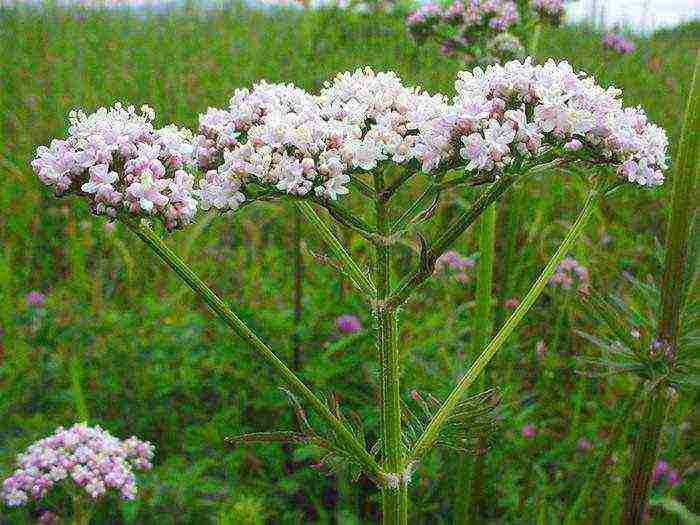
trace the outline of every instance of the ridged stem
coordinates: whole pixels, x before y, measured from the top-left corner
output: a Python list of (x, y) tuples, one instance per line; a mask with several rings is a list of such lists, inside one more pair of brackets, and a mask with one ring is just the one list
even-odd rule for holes
[(580, 214), (555, 253), (550, 259), (538, 278), (524, 297), (516, 309), (454, 388), (433, 417), (423, 433), (410, 452), (409, 461), (420, 458), (432, 447), (436, 440), (441, 426), (460, 400), (462, 396), (477, 378), (529, 310), (540, 295), (560, 262), (582, 232), (596, 206), (600, 194), (595, 190), (590, 193)]
[(580, 491), (574, 503), (570, 508), (564, 521), (564, 525), (575, 525), (585, 520), (588, 503), (596, 487), (601, 484), (611, 458), (621, 439), (628, 422), (637, 406), (642, 388), (642, 383), (636, 389), (632, 396), (626, 399), (613, 427), (604, 448), (597, 462), (595, 469), (586, 481)]
[(269, 347), (241, 320), (207, 284), (202, 281), (188, 265), (164, 243), (160, 237), (147, 226), (125, 219), (125, 223), (140, 238), (203, 300), (221, 320), (225, 323), (274, 369), (294, 393), (308, 402), (320, 418), (329, 425), (343, 444), (367, 470), (369, 474), (379, 479), (383, 479), (383, 472), (372, 457), (341, 422), (335, 417), (329, 409)]
[(376, 294), (375, 285), (354, 259), (348, 252), (337, 237), (319, 216), (311, 205), (305, 201), (297, 201), (296, 205), (298, 209), (313, 226), (327, 244), (343, 267), (344, 271), (355, 287), (365, 294), (373, 296)]
[[(390, 260), (389, 245), (378, 241), (375, 245), (375, 262), (376, 304), (374, 313), (376, 322), (377, 344), (382, 365), (381, 371), (383, 390), (381, 411), (384, 428), (382, 433), (385, 471), (396, 478), (395, 486), (388, 484), (382, 488), (383, 512), (382, 522), (386, 525), (400, 525), (407, 524), (407, 494), (406, 487), (401, 478), (404, 468), (402, 448), (401, 407), (400, 390), (400, 362), (397, 335), (397, 320), (395, 308), (386, 307), (386, 300), (390, 292)], [(387, 201), (379, 196), (375, 201), (376, 228), (380, 236), (389, 236), (389, 225)], [(374, 176), (376, 193), (381, 196), (385, 186), (384, 174), (378, 170)]]

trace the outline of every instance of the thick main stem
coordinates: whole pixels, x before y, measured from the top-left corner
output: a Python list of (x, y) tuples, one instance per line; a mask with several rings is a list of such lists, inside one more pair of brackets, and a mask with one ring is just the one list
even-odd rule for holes
[(474, 382), (493, 357), (526, 314), (540, 295), (560, 262), (583, 230), (594, 210), (600, 194), (594, 190), (589, 196), (577, 219), (565, 238), (540, 275), (522, 300), (517, 308), (455, 387), (431, 420), (425, 430), (412, 449), (409, 455), (409, 460), (418, 459), (424, 455), (434, 444), (438, 436), (440, 428), (452, 412), (464, 393)]
[[(676, 358), (680, 315), (685, 297), (685, 275), (690, 222), (696, 203), (694, 188), (700, 144), (700, 50), (696, 56), (695, 70), (688, 101), (675, 170), (671, 214), (666, 240), (664, 272), (661, 287), (661, 304), (658, 337), (665, 347), (665, 358), (671, 366)], [(641, 523), (648, 497), (651, 473), (657, 458), (661, 430), (665, 421), (669, 403), (669, 393), (663, 381), (647, 395), (641, 427), (633, 452), (633, 466), (628, 477), (621, 521), (625, 525), (635, 525)]]
[(320, 418), (331, 427), (339, 439), (365, 468), (370, 475), (378, 479), (385, 478), (382, 470), (372, 457), (330, 410), (299, 378), (224, 302), (207, 284), (202, 281), (186, 263), (165, 244), (159, 236), (149, 228), (131, 221), (124, 222), (196, 293), (229, 327), (271, 365), (293, 392), (301, 397), (311, 405)]
[[(390, 525), (407, 523), (407, 491), (401, 475), (404, 469), (402, 447), (399, 351), (397, 341), (397, 325), (396, 310), (386, 304), (390, 291), (390, 265), (389, 246), (383, 242), (375, 242), (376, 294), (376, 302), (374, 308), (377, 327), (377, 345), (381, 365), (382, 403), (381, 410), (384, 468), (392, 480), (382, 488), (383, 523)], [(387, 201), (380, 196), (375, 199), (376, 227), (379, 235), (385, 237), (389, 236), (389, 227)], [(384, 174), (378, 171), (374, 177), (376, 194), (382, 195), (385, 185)]]

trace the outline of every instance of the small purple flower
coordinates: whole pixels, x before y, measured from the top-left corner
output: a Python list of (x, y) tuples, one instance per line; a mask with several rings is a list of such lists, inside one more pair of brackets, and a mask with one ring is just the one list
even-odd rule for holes
[(666, 480), (669, 486), (669, 487), (673, 488), (681, 483), (681, 479), (680, 475), (676, 469), (671, 469), (668, 473)]
[(669, 465), (667, 461), (662, 459), (659, 459), (656, 464), (653, 471), (652, 476), (652, 482), (655, 483), (657, 482), (664, 476), (669, 472)]
[(589, 440), (585, 438), (581, 438), (579, 441), (577, 446), (578, 450), (583, 451), (589, 451), (593, 449), (593, 445)]
[(445, 252), (437, 258), (435, 266), (437, 272), (447, 268), (457, 271), (463, 271), (474, 267), (475, 263), (474, 259), (469, 257), (464, 257), (458, 252), (451, 250)]
[(25, 298), (28, 304), (32, 308), (40, 308), (44, 306), (45, 302), (45, 296), (41, 292), (37, 291), (32, 291), (26, 294)]
[(523, 426), (521, 430), (522, 437), (529, 440), (529, 439), (533, 439), (537, 434), (537, 430), (536, 429), (533, 425), (529, 424), (524, 426)]
[(362, 330), (363, 327), (359, 318), (355, 316), (350, 314), (339, 316), (336, 320), (336, 325), (339, 331), (344, 334), (349, 334), (356, 333)]

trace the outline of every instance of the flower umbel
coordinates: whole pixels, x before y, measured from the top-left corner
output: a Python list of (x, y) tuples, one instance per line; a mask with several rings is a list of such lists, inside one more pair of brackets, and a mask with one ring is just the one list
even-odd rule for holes
[(125, 499), (134, 499), (137, 492), (134, 470), (150, 470), (155, 447), (134, 437), (124, 440), (120, 440), (99, 427), (90, 427), (84, 424), (77, 424), (68, 429), (58, 428), (54, 434), (33, 444), (23, 453), (17, 456), (17, 470), (3, 482), (0, 495), (8, 506), (18, 506), (26, 504), (30, 499), (38, 500), (58, 483), (72, 483), (96, 500), (111, 489)]

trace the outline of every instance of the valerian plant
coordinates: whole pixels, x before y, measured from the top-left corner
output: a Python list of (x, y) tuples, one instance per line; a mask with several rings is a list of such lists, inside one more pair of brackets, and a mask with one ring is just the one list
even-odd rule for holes
[[(75, 194), (89, 201), (94, 213), (127, 224), (224, 322), (265, 360), (283, 381), (300, 425), (299, 432), (282, 431), (233, 437), (231, 443), (266, 441), (312, 444), (325, 452), (324, 460), (330, 467), (346, 465), (356, 474), (363, 473), (381, 489), (384, 523), (407, 523), (407, 487), (423, 459), (435, 446), (470, 452), (491, 426), (489, 414), (499, 398), (496, 390), (462, 398), (538, 298), (566, 254), (581, 233), (598, 203), (624, 184), (648, 187), (663, 184), (667, 144), (666, 132), (647, 120), (642, 108), (623, 108), (619, 89), (598, 87), (593, 78), (576, 71), (566, 62), (537, 65), (528, 59), (458, 73), (454, 95), (430, 94), (417, 87), (406, 87), (393, 72), (377, 73), (367, 68), (336, 75), (315, 96), (289, 84), (258, 83), (250, 89), (236, 89), (226, 109), (211, 108), (201, 115), (197, 135), (172, 125), (156, 129), (152, 109), (118, 105), (89, 114), (72, 112), (68, 138), (40, 148), (32, 165), (41, 180), (59, 195)], [(158, 220), (169, 230), (189, 227), (201, 211), (216, 210), (227, 216), (252, 204), (266, 201), (293, 202), (333, 255), (327, 257), (365, 301), (373, 317), (379, 369), (379, 442), (367, 444), (363, 421), (343, 411), (335, 397), (313, 392), (242, 319), (167, 245), (151, 225)], [(589, 173), (590, 192), (577, 219), (541, 273), (512, 313), (444, 399), (415, 392), (407, 403), (401, 383), (401, 362), (408, 349), (400, 347), (399, 311), (434, 273), (436, 262), (481, 215), (514, 185), (531, 183), (533, 174), (546, 172), (550, 166), (575, 166)], [(426, 238), (416, 226), (430, 222), (443, 193), (477, 185), (484, 188), (471, 207)], [(414, 270), (395, 276), (394, 245), (417, 234), (421, 251)], [(361, 263), (342, 243), (327, 218), (361, 235), (372, 248), (370, 259)], [(422, 178), (427, 182), (424, 191), (404, 209), (397, 209), (397, 192)], [(342, 203), (350, 192), (364, 203), (355, 209)]]
[(539, 37), (543, 24), (558, 25), (562, 22), (565, 12), (564, 0), (455, 0), (444, 4), (430, 2), (422, 5), (406, 17), (406, 27), (413, 38), (421, 45), (431, 39), (440, 44), (442, 54), (460, 59), (465, 63), (489, 63), (520, 58), (536, 49)]

